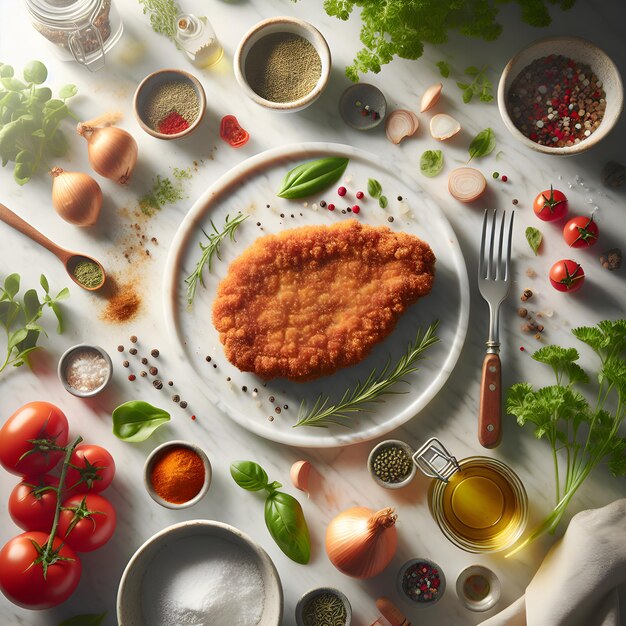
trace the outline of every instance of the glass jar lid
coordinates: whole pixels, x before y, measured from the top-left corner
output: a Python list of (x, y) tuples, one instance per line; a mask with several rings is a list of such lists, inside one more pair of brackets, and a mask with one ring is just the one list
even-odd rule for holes
[(26, 0), (26, 6), (33, 17), (50, 26), (64, 27), (73, 25), (80, 22), (89, 21), (92, 16), (100, 7), (103, 0)]

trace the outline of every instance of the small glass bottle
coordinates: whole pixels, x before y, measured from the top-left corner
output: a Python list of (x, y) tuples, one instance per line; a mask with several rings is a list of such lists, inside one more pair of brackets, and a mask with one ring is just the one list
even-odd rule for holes
[(198, 67), (209, 67), (219, 62), (223, 55), (223, 50), (215, 33), (211, 25), (206, 17), (200, 17), (190, 14), (179, 14), (176, 19), (176, 38), (183, 50), (194, 65)]

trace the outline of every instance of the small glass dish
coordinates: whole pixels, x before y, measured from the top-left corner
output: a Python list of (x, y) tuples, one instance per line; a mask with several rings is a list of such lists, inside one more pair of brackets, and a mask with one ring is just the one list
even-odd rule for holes
[[(173, 440), (157, 446), (148, 456), (144, 465), (144, 484), (147, 491), (153, 500), (165, 508), (174, 509), (184, 509), (192, 506), (201, 500), (207, 492), (210, 486), (212, 478), (212, 468), (207, 455), (199, 446), (182, 440)], [(188, 500), (180, 503), (173, 502), (165, 499), (160, 496), (155, 489), (152, 483), (152, 471), (155, 463), (163, 457), (167, 453), (177, 448), (181, 448), (189, 450), (196, 454), (202, 462), (204, 469), (204, 480), (202, 485), (197, 494)]]
[[(398, 489), (406, 486), (411, 483), (415, 476), (417, 471), (417, 467), (413, 461), (414, 450), (406, 443), (400, 440), (392, 440), (385, 440), (376, 445), (371, 451), (368, 457), (367, 464), (368, 470), (373, 480), (379, 485), (388, 489)], [(395, 448), (400, 449), (407, 455), (410, 465), (410, 470), (406, 477), (399, 481), (386, 481), (376, 474), (374, 466), (377, 457), (387, 449), (392, 449)]]
[(324, 594), (331, 594), (335, 596), (343, 603), (345, 611), (345, 626), (350, 626), (352, 618), (352, 612), (351, 605), (347, 597), (342, 592), (335, 588), (327, 587), (320, 587), (308, 591), (301, 597), (296, 606), (295, 615), (296, 613), (296, 622), (297, 626), (306, 626), (305, 617), (305, 612), (309, 603), (315, 598)]
[[(423, 558), (415, 558), (406, 562), (400, 569), (397, 576), (396, 581), (397, 590), (401, 597), (410, 602), (415, 606), (424, 607), (431, 606), (437, 603), (445, 593), (446, 585), (445, 575), (439, 565), (429, 559)], [(425, 591), (420, 588), (412, 589), (411, 582), (419, 580), (421, 578), (425, 578), (427, 587)]]
[(387, 106), (384, 94), (376, 87), (370, 84), (364, 83), (358, 83), (347, 88), (343, 93), (339, 102), (339, 111), (342, 118), (347, 125), (356, 130), (369, 130), (378, 127), (385, 117)]
[(480, 565), (472, 565), (463, 570), (459, 575), (456, 582), (456, 592), (459, 598), (466, 608), (475, 612), (483, 612), (489, 610), (499, 601), (501, 594), (501, 585), (497, 576), (492, 570)]
[[(86, 398), (92, 397), (100, 393), (110, 382), (113, 370), (111, 358), (105, 350), (98, 346), (87, 344), (78, 344), (65, 351), (59, 360), (57, 370), (58, 376), (66, 391), (77, 397)], [(93, 384), (86, 381), (89, 374), (97, 381)]]

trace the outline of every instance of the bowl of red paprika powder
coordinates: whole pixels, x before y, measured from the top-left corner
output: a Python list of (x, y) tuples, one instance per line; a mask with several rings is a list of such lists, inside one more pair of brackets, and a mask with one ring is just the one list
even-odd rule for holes
[(176, 69), (161, 69), (149, 75), (139, 84), (134, 97), (134, 110), (136, 118), (141, 128), (150, 135), (156, 138), (165, 140), (178, 139), (189, 135), (198, 127), (204, 115), (206, 107), (206, 97), (203, 87), (197, 78), (187, 72)]
[(181, 509), (189, 507), (201, 500), (208, 490), (211, 482), (212, 468), (206, 453), (196, 445), (182, 440), (175, 440), (163, 444), (154, 449), (147, 459), (144, 468), (144, 483), (149, 494), (155, 502), (167, 508), (174, 509)]

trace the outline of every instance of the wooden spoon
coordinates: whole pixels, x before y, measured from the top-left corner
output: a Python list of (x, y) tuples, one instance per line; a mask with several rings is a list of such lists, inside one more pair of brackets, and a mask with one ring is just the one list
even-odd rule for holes
[[(86, 255), (69, 251), (57, 245), (1, 203), (0, 204), (0, 220), (22, 233), (54, 254), (63, 263), (67, 273), (74, 282), (82, 288), (90, 291), (94, 291), (102, 288), (106, 280), (106, 275), (103, 266), (95, 259)], [(82, 261), (86, 261), (94, 263), (99, 266), (102, 273), (102, 280), (100, 284), (94, 287), (88, 287), (78, 281), (73, 272), (77, 264)]]

